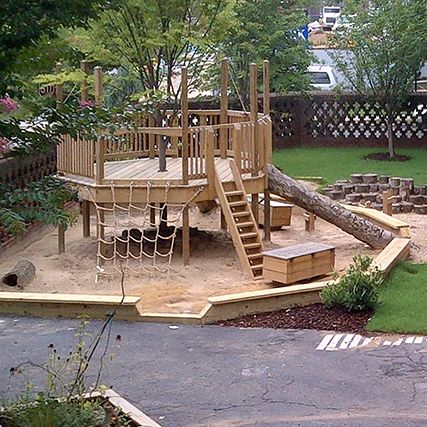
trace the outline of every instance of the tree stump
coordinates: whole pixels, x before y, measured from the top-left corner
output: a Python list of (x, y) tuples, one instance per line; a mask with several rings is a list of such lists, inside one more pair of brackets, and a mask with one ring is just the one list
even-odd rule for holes
[(390, 176), (388, 175), (380, 175), (378, 179), (380, 184), (389, 184)]
[(378, 182), (378, 175), (376, 174), (364, 174), (362, 178), (363, 182), (364, 183), (369, 184), (373, 184)]
[(392, 187), (400, 187), (400, 178), (398, 177), (393, 177), (389, 179), (389, 183), (391, 186)]
[(414, 205), (413, 203), (409, 202), (402, 202), (400, 208), (401, 212), (404, 213), (408, 213), (412, 212)]
[(354, 185), (350, 184), (345, 184), (347, 185), (343, 185), (343, 192), (345, 195), (350, 194), (352, 193), (354, 189)]
[(354, 193), (346, 195), (346, 200), (350, 202), (357, 203), (362, 199), (362, 194), (358, 193)]
[(369, 191), (372, 192), (378, 192), (379, 190), (379, 184), (375, 183), (373, 184), (369, 184)]
[(365, 193), (369, 192), (369, 184), (356, 184), (355, 187), (355, 191), (358, 193)]
[(416, 194), (412, 194), (414, 195), (410, 195), (409, 198), (410, 202), (411, 202), (415, 205), (420, 205), (424, 204), (424, 196), (422, 195)]
[(401, 204), (399, 203), (393, 203), (392, 206), (392, 213), (395, 214), (400, 212), (401, 208)]
[(386, 183), (380, 183), (379, 186), (379, 191), (384, 192), (382, 191), (386, 191), (390, 189), (390, 184)]
[(398, 196), (400, 192), (400, 186), (391, 186), (391, 189), (394, 196)]
[(216, 208), (218, 206), (216, 201), (214, 200), (210, 200), (206, 201), (196, 202), (196, 204), (199, 210), (202, 214), (205, 214), (210, 212)]
[(427, 205), (414, 205), (414, 213), (423, 215), (427, 214)]
[(363, 182), (363, 175), (361, 174), (352, 174), (351, 177), (351, 182), (355, 184), (359, 184)]
[(35, 277), (36, 269), (33, 263), (27, 260), (20, 260), (13, 268), (13, 269), (4, 275), (1, 279), (1, 283), (13, 287), (18, 287), (22, 288), (27, 285), (31, 283), (34, 277)]

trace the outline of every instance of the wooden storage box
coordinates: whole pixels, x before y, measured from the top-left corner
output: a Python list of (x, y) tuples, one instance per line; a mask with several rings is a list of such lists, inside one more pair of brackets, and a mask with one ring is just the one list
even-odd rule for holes
[(318, 276), (327, 274), (333, 271), (335, 259), (335, 246), (316, 243), (305, 243), (263, 252), (263, 269), (264, 279), (275, 281), (286, 284), (289, 284), (309, 279)]
[[(271, 200), (270, 205), (270, 227), (273, 229), (279, 229), (284, 226), (291, 226), (291, 218), (293, 205), (285, 202), (275, 200)], [(265, 203), (261, 202), (259, 208), (260, 213), (259, 216), (259, 225), (264, 227), (264, 204)]]

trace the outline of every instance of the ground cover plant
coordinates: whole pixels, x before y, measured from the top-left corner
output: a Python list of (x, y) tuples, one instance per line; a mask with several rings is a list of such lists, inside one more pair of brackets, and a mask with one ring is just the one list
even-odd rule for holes
[(427, 264), (413, 264), (406, 262), (400, 264), (394, 268), (387, 280), (386, 285), (380, 290), (380, 302), (376, 307), (375, 312), (367, 326), (367, 330), (386, 332), (423, 334), (427, 334)]
[(342, 147), (338, 149), (334, 147), (304, 147), (275, 150), (273, 154), (273, 163), (288, 175), (295, 177), (322, 176), (325, 184), (332, 184), (339, 179), (346, 179), (353, 173), (376, 173), (394, 176), (414, 178), (417, 185), (427, 184), (427, 150), (414, 148), (399, 149), (399, 154), (408, 155), (412, 159), (404, 162), (394, 161), (377, 161), (364, 159), (365, 156), (374, 152), (376, 148), (362, 147)]
[(368, 310), (372, 309), (377, 305), (380, 293), (380, 289), (384, 282), (383, 274), (372, 264), (373, 260), (367, 256), (356, 256), (345, 275), (337, 278), (337, 282), (333, 282), (323, 289), (321, 293), (322, 301), (328, 309), (338, 306), (344, 308), (350, 312)]

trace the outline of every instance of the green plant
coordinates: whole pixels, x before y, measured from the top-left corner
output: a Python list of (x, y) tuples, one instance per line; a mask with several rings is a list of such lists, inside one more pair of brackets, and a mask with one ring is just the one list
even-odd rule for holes
[[(18, 398), (11, 401), (2, 401), (0, 407), (0, 425), (4, 427), (124, 427), (132, 425), (128, 417), (119, 410), (103, 400), (102, 396), (88, 399), (87, 395), (94, 391), (104, 392), (107, 388), (101, 385), (100, 379), (106, 356), (110, 346), (112, 321), (125, 298), (124, 287), (124, 273), (122, 269), (121, 285), (122, 299), (105, 321), (99, 331), (94, 334), (89, 331), (89, 321), (87, 317), (82, 317), (76, 333), (77, 342), (73, 351), (62, 354), (52, 343), (48, 347), (49, 354), (47, 362), (43, 364), (38, 364), (31, 362), (24, 363), (10, 369), (12, 375), (23, 374), (34, 368), (43, 371), (46, 375), (44, 391), (36, 391), (34, 384), (27, 382), (26, 390)], [(99, 362), (94, 382), (89, 387), (87, 373), (90, 366), (92, 369), (97, 357)]]
[(22, 189), (14, 189), (9, 186), (4, 185), (0, 185), (0, 226), (5, 228), (6, 232), (13, 235), (24, 229), (27, 224), (35, 221), (56, 226), (61, 225), (67, 227), (75, 222), (76, 218), (76, 212), (65, 208), (64, 205), (67, 201), (76, 200), (76, 193), (67, 185), (59, 180), (52, 177), (46, 177), (46, 178), (28, 185)]
[(330, 284), (322, 290), (321, 296), (324, 303), (327, 308), (331, 308), (335, 306), (340, 306), (345, 308), (349, 311), (360, 311), (374, 308), (378, 301), (379, 297), (379, 290), (384, 281), (384, 276), (378, 269), (372, 265), (372, 258), (365, 256), (357, 256), (353, 258), (353, 264), (351, 264), (347, 273), (339, 279), (336, 283)]

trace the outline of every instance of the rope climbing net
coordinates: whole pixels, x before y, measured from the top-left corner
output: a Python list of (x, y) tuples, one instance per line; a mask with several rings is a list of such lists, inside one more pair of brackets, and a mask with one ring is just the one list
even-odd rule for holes
[(126, 271), (136, 274), (151, 274), (158, 272), (169, 274), (173, 255), (175, 242), (184, 209), (196, 198), (203, 188), (196, 189), (193, 195), (184, 203), (172, 203), (168, 197), (170, 186), (169, 182), (163, 187), (155, 186), (164, 190), (164, 199), (162, 203), (153, 203), (150, 196), (153, 186), (149, 181), (146, 188), (146, 200), (141, 202), (134, 194), (139, 190), (131, 183), (129, 190), (129, 196), (127, 202), (117, 201), (115, 187), (110, 185), (111, 202), (105, 204), (96, 202), (91, 189), (87, 188), (96, 209), (97, 229), (97, 266), (96, 281), (102, 276), (112, 275)]

